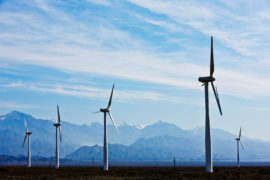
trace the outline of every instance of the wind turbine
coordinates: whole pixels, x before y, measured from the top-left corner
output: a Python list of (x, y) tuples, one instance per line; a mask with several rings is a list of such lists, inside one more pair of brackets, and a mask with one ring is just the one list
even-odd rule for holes
[(107, 135), (107, 131), (106, 118), (107, 112), (109, 116), (118, 134), (119, 134), (119, 133), (114, 120), (110, 112), (111, 111), (110, 108), (112, 102), (112, 98), (114, 89), (114, 83), (112, 88), (110, 97), (107, 108), (101, 108), (98, 112), (94, 112), (96, 113), (103, 112), (104, 114), (104, 144), (103, 148), (104, 168), (105, 171), (108, 171), (108, 152)]
[(215, 78), (213, 77), (214, 69), (213, 41), (213, 37), (211, 35), (211, 44), (210, 63), (210, 76), (203, 77), (199, 77), (199, 81), (202, 82), (205, 87), (205, 109), (206, 113), (205, 132), (205, 144), (206, 162), (206, 172), (213, 172), (212, 162), (211, 137), (210, 123), (209, 114), (209, 106), (208, 87), (209, 83), (211, 83), (212, 88), (214, 92), (214, 93), (217, 103), (220, 113), (222, 116), (222, 112), (218, 95), (217, 88), (214, 84)]
[(244, 148), (241, 142), (241, 128), (240, 126), (239, 137), (235, 139), (237, 142), (237, 157), (238, 167), (240, 167), (240, 158), (239, 147), (239, 143), (240, 143), (243, 150), (244, 150)]
[(173, 161), (174, 165), (174, 169), (176, 166), (176, 159), (175, 155)]
[(31, 136), (32, 132), (28, 131), (26, 122), (24, 119), (25, 129), (26, 133), (25, 136), (22, 146), (23, 148), (25, 143), (27, 136), (28, 138), (28, 168), (31, 167), (31, 158), (30, 143), (30, 134)]
[(58, 121), (58, 122), (53, 124), (56, 128), (56, 168), (59, 168), (59, 153), (58, 138), (58, 129), (59, 131), (60, 136), (60, 140), (62, 143), (61, 128), (61, 121), (60, 117), (59, 106), (57, 105)]

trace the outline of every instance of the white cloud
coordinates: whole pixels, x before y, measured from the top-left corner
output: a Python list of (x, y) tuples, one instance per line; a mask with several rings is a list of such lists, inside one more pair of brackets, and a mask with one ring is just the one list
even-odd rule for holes
[[(80, 97), (93, 98), (97, 98), (107, 100), (109, 97), (111, 89), (107, 89), (99, 88), (83, 85), (66, 84), (62, 84), (34, 83), (35, 84), (29, 83), (22, 83), (12, 82), (12, 83), (0, 85), (4, 88), (21, 88), (27, 90), (35, 91), (45, 93), (53, 93), (70, 96)], [(148, 100), (155, 101), (164, 101), (178, 103), (195, 104), (200, 105), (200, 102), (192, 99), (186, 98), (182, 98), (166, 95), (159, 93), (151, 91), (145, 91), (123, 90), (115, 90), (114, 95), (114, 100), (118, 102), (132, 103), (136, 103), (138, 101)]]
[(22, 104), (14, 102), (7, 101), (1, 100), (0, 101), (0, 107), (4, 108), (19, 109), (29, 109), (38, 108), (38, 106), (34, 105), (36, 106), (27, 104)]
[(111, 4), (112, 3), (108, 0), (87, 0), (85, 1), (90, 2), (103, 5), (106, 6), (110, 6)]
[[(208, 75), (209, 71), (208, 66), (201, 65), (202, 61), (207, 62), (209, 58), (204, 49), (197, 48), (186, 52), (173, 53), (161, 52), (150, 46), (148, 41), (142, 38), (135, 37), (132, 33), (119, 29), (114, 25), (103, 19), (96, 23), (79, 22), (73, 15), (50, 6), (46, 1), (35, 1), (34, 5), (46, 13), (54, 21), (50, 24), (47, 19), (30, 11), (26, 14), (18, 12), (2, 12), (0, 22), (4, 24), (10, 21), (13, 30), (21, 29), (15, 32), (0, 31), (0, 39), (5, 42), (0, 44), (0, 58), (21, 63), (55, 68), (65, 71), (101, 74), (106, 76), (146, 82), (184, 89), (202, 90), (197, 79), (200, 76)], [(259, 13), (254, 17), (249, 16), (245, 17), (209, 3), (199, 3), (195, 1), (148, 1), (130, 0), (135, 4), (147, 8), (156, 13), (164, 14), (172, 19), (169, 23), (164, 20), (153, 20), (149, 18), (138, 17), (149, 23), (166, 27), (176, 32), (179, 24), (185, 24), (208, 35), (214, 33), (215, 37), (242, 55), (242, 59), (263, 52), (263, 64), (270, 64), (268, 56), (264, 51), (252, 48), (262, 46), (262, 38), (257, 38), (251, 33), (255, 32), (263, 36), (269, 27), (262, 24), (261, 18), (268, 20), (268, 12)], [(244, 71), (240, 69), (221, 68), (217, 67), (216, 75), (220, 93), (247, 98), (269, 97), (270, 87), (264, 82), (269, 82), (269, 76), (260, 75), (260, 72)], [(76, 92), (70, 91), (65, 88), (50, 88), (49, 91), (76, 95)], [(150, 94), (144, 96), (154, 99), (167, 99), (160, 95)], [(243, 25), (238, 28), (232, 25), (231, 21), (238, 22)], [(88, 91), (79, 93), (84, 96), (90, 96)], [(267, 35), (263, 42), (267, 45)], [(24, 27), (20, 26), (22, 21), (25, 22)], [(172, 43), (175, 38), (168, 37)], [(231, 57), (221, 57), (226, 60)], [(16, 83), (11, 86), (20, 86)], [(217, 25), (217, 21), (223, 22)], [(258, 62), (262, 59), (254, 59)], [(224, 51), (220, 51), (224, 56)], [(247, 23), (251, 20), (250, 25)], [(189, 49), (195, 48), (191, 46)]]
[[(44, 53), (36, 53), (35, 47), (21, 49), (12, 47), (12, 48), (1, 47), (1, 56), (11, 59), (15, 59), (19, 62), (24, 63), (46, 66), (73, 72), (94, 73), (115, 77), (137, 81), (142, 81), (150, 83), (173, 86), (182, 89), (187, 89), (202, 90), (198, 81), (198, 76), (207, 76), (209, 73), (209, 68), (189, 63), (178, 63), (157, 55), (150, 54), (139, 51), (135, 52), (104, 52), (96, 51), (80, 48), (71, 48), (63, 46), (65, 47), (59, 47), (43, 48)], [(239, 72), (236, 70), (225, 69), (217, 67), (215, 72), (217, 79), (217, 83), (221, 90), (221, 94), (225, 94), (248, 98), (253, 98), (269, 96), (270, 86), (265, 83), (270, 81), (268, 77), (264, 77), (254, 73), (248, 72)], [(68, 51), (69, 55), (55, 56), (49, 54), (60, 54)], [(7, 53), (12, 51), (17, 52), (16, 54)], [(22, 57), (27, 57), (27, 59), (22, 59)]]
[(14, 88), (15, 87), (24, 87), (25, 85), (23, 83), (19, 82), (12, 82), (12, 83), (5, 85), (8, 87)]
[[(269, 40), (268, 34), (270, 26), (269, 25), (269, 17), (270, 17), (269, 8), (264, 5), (268, 3), (264, 1), (255, 4), (250, 2), (248, 3), (244, 2), (232, 3), (229, 5), (234, 7), (234, 9), (228, 9), (228, 8), (215, 5), (215, 3), (207, 1), (202, 2), (198, 1), (178, 1), (172, 0), (168, 1), (154, 0), (143, 1), (145, 0), (128, 0), (137, 5), (148, 9), (157, 14), (165, 14), (174, 21), (178, 22), (178, 25), (184, 24), (188, 25), (192, 28), (201, 32), (209, 36), (213, 35), (219, 40), (242, 55), (258, 55), (265, 54), (265, 49), (257, 51), (259, 50), (257, 49), (267, 45), (269, 46)], [(249, 12), (250, 6), (262, 7)], [(265, 8), (267, 10), (261, 10), (261, 8)]]

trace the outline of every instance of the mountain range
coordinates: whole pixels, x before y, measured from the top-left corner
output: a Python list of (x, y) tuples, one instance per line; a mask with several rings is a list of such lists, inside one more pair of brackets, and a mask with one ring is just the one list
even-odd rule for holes
[[(131, 125), (125, 123), (119, 126), (119, 136), (115, 131), (113, 125), (108, 125), (109, 151), (109, 159), (122, 161), (151, 160), (171, 160), (174, 156), (179, 159), (186, 160), (204, 160), (204, 127), (189, 130), (185, 130), (175, 125), (160, 121), (153, 124), (142, 127)], [(25, 133), (24, 126), (24, 120), (27, 120), (28, 129), (34, 133), (31, 136), (31, 151), (33, 156), (46, 157), (53, 157), (55, 153), (55, 128), (52, 121), (35, 118), (30, 115), (15, 111), (13, 111), (5, 115), (0, 116), (0, 155), (18, 156), (27, 154), (27, 145), (22, 149), (22, 144)], [(98, 159), (102, 159), (103, 125), (98, 123), (93, 123), (90, 125), (78, 125), (62, 121), (62, 129), (63, 141), (60, 145), (60, 157), (78, 161), (89, 160), (93, 158)], [(222, 130), (216, 129), (212, 129), (212, 136), (213, 158), (217, 160), (234, 160), (236, 155), (236, 146), (235, 137), (237, 136)], [(245, 150), (241, 152), (241, 159), (248, 161), (270, 161), (270, 142), (266, 142), (243, 137), (242, 140)]]

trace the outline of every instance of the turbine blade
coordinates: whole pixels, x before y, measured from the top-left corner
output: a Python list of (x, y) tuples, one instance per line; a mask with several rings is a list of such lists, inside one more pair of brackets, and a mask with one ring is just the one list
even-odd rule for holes
[(110, 98), (108, 103), (108, 107), (107, 108), (109, 109), (111, 105), (112, 101), (112, 99), (114, 88), (114, 83), (111, 91), (111, 93)]
[(98, 111), (96, 112), (92, 112), (95, 113), (100, 113), (102, 111)]
[(26, 133), (28, 131), (26, 121), (24, 118), (24, 122)]
[(240, 140), (239, 141), (240, 143), (243, 150), (244, 150), (244, 148)]
[(217, 88), (216, 85), (215, 87), (213, 82), (211, 82), (212, 90), (213, 88), (214, 93), (217, 103), (220, 113), (222, 116), (222, 112), (219, 99)]
[(240, 128), (239, 135), (239, 140), (241, 136), (241, 126)]
[(57, 105), (57, 109), (58, 117), (58, 123), (60, 123), (61, 119), (60, 118), (59, 105)]
[(27, 134), (26, 133), (22, 146), (23, 148), (27, 137)]
[(218, 105), (220, 112), (221, 116), (222, 115), (222, 111), (221, 107), (218, 93), (217, 86), (215, 86), (215, 90), (217, 95)]
[(60, 141), (61, 143), (62, 141), (61, 128), (61, 126), (60, 124), (59, 129)]
[(214, 71), (214, 62), (213, 47), (213, 38), (211, 35), (211, 46), (210, 61), (210, 75), (212, 78)]
[(108, 112), (108, 113), (113, 124), (118, 134), (119, 134), (119, 132), (113, 118), (110, 112)]

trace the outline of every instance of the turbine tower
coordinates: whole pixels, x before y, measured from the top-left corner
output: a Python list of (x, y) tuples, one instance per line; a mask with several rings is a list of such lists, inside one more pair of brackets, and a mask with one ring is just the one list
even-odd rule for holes
[(25, 136), (22, 146), (23, 148), (25, 143), (27, 136), (28, 138), (28, 168), (31, 167), (31, 158), (30, 143), (30, 134), (31, 136), (32, 132), (28, 131), (26, 121), (24, 120), (25, 125), (25, 129), (26, 133)]
[(215, 79), (213, 76), (214, 70), (214, 66), (213, 47), (213, 38), (211, 35), (211, 44), (210, 63), (210, 76), (203, 77), (199, 77), (199, 81), (202, 82), (205, 88), (205, 109), (206, 113), (205, 130), (205, 144), (206, 162), (206, 172), (212, 173), (213, 171), (212, 163), (211, 136), (210, 124), (209, 113), (209, 105), (208, 86), (210, 82), (213, 90), (217, 103), (220, 113), (222, 116), (222, 112), (218, 95), (217, 88), (214, 84)]
[(237, 157), (238, 167), (240, 167), (240, 158), (239, 147), (239, 143), (240, 143), (243, 150), (244, 150), (244, 148), (241, 142), (241, 128), (240, 126), (239, 137), (235, 139), (237, 142)]
[(117, 127), (113, 118), (110, 112), (111, 111), (110, 108), (112, 102), (112, 98), (114, 89), (114, 83), (112, 88), (110, 97), (107, 108), (101, 108), (98, 112), (94, 112), (96, 113), (103, 112), (104, 114), (104, 145), (103, 150), (104, 166), (104, 170), (107, 171), (108, 171), (108, 152), (107, 135), (107, 125), (106, 118), (107, 112), (109, 116), (118, 134), (119, 134)]
[(58, 122), (53, 124), (56, 128), (56, 168), (59, 168), (59, 152), (58, 137), (58, 129), (59, 131), (60, 136), (60, 140), (62, 143), (61, 128), (61, 121), (59, 109), (59, 107), (57, 104), (58, 121)]

